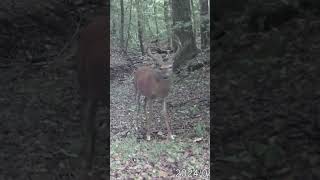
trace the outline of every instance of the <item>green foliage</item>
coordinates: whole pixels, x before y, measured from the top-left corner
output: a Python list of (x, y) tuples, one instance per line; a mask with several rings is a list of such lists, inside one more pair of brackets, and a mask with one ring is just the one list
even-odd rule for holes
[(193, 114), (197, 114), (200, 110), (199, 111), (199, 106), (197, 106), (196, 104), (191, 107), (190, 108), (190, 113)]
[[(157, 27), (155, 22), (155, 18), (157, 20), (158, 28), (158, 37), (161, 41), (167, 39), (168, 34), (167, 34), (165, 18), (164, 17), (164, 4), (163, 0), (151, 0), (145, 1), (141, 0), (140, 3), (139, 8), (142, 8), (143, 15), (144, 41), (149, 42), (156, 38)], [(128, 42), (129, 48), (134, 49), (138, 49), (139, 47), (137, 20), (137, 13), (136, 0), (132, 0), (132, 5), (131, 24), (129, 21), (130, 17), (130, 4), (131, 0), (124, 0), (124, 37), (127, 41), (127, 34), (129, 23), (130, 23), (130, 37)], [(115, 1), (111, 1), (111, 15), (110, 19), (111, 31), (111, 38), (114, 46), (119, 46), (120, 42), (120, 33), (119, 35), (121, 13), (120, 9), (120, 1)], [(193, 12), (196, 16), (195, 22), (200, 22), (199, 7), (199, 2), (195, 0), (193, 1), (194, 5)], [(187, 23), (181, 24), (176, 25), (176, 27), (188, 27), (192, 26), (192, 21)], [(196, 23), (198, 27), (195, 29), (200, 29), (200, 23)], [(155, 14), (154, 8), (156, 8), (156, 12)], [(169, 17), (173, 17), (170, 14)], [(112, 31), (113, 28), (116, 31)], [(171, 24), (173, 22), (168, 22)]]
[(124, 160), (127, 160), (132, 157), (137, 153), (138, 145), (135, 138), (127, 138), (121, 141), (116, 141), (116, 142), (111, 144), (111, 154), (115, 154), (116, 153), (120, 155), (121, 155)]
[(200, 122), (198, 122), (194, 128), (194, 130), (197, 136), (200, 137), (204, 137), (205, 133), (205, 127), (204, 123)]

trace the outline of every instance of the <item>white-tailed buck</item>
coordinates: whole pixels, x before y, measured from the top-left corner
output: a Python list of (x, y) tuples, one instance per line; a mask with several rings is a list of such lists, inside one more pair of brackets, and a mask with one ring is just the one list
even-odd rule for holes
[[(135, 95), (138, 105), (138, 111), (139, 113), (140, 105), (140, 95), (141, 95), (145, 96), (144, 111), (145, 111), (147, 127), (147, 140), (150, 140), (150, 121), (152, 118), (152, 110), (153, 110), (152, 106), (155, 98), (160, 98), (162, 99), (163, 107), (163, 113), (162, 111), (164, 117), (168, 132), (168, 137), (173, 138), (169, 122), (169, 117), (167, 112), (166, 101), (166, 97), (168, 96), (169, 92), (170, 84), (170, 80), (163, 75), (162, 72), (149, 67), (141, 67), (136, 70), (134, 74)], [(147, 113), (146, 109), (146, 105), (149, 109), (149, 113)]]
[[(167, 109), (166, 99), (169, 93), (170, 87), (170, 77), (172, 73), (172, 64), (164, 64), (163, 61), (158, 59), (153, 56), (149, 50), (148, 55), (161, 64), (159, 69), (155, 69), (150, 67), (144, 66), (137, 69), (134, 73), (134, 77), (135, 99), (137, 100), (138, 110), (138, 114), (140, 109), (140, 97), (141, 95), (145, 96), (144, 104), (144, 108), (146, 119), (146, 126), (147, 132), (146, 134), (147, 140), (150, 140), (150, 121), (153, 121), (152, 114), (153, 108), (152, 108), (154, 100), (158, 98), (162, 100), (162, 113), (164, 118), (168, 133), (168, 138), (174, 139), (174, 137), (171, 130), (169, 117)], [(180, 51), (180, 46), (175, 55), (176, 56)], [(146, 110), (147, 106), (149, 109), (149, 114)]]

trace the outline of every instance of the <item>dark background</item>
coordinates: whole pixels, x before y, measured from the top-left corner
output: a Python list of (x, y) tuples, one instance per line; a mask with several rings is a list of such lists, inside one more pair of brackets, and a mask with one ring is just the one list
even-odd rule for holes
[(211, 23), (211, 73), (212, 96), (211, 117), (211, 143), (212, 161), (211, 168), (214, 172), (210, 175), (217, 179), (319, 179), (320, 166), (319, 155), (319, 113), (320, 109), (319, 100), (319, 65), (320, 46), (319, 1), (308, 0), (286, 1), (269, 0), (265, 1), (241, 0), (237, 1), (227, 0), (215, 0), (211, 12), (213, 16)]

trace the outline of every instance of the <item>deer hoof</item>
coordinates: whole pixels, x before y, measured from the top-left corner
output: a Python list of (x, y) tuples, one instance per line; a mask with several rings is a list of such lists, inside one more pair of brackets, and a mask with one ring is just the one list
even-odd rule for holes
[(150, 135), (147, 135), (147, 141), (150, 141), (151, 139)]
[(175, 135), (170, 135), (170, 139), (173, 140), (175, 139)]

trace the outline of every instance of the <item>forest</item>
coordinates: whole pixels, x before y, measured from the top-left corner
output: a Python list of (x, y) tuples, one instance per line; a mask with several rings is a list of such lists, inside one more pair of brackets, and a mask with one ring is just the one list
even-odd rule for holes
[[(111, 1), (110, 26), (111, 53), (110, 68), (111, 72), (110, 103), (110, 176), (116, 179), (139, 178), (181, 178), (185, 177), (203, 179), (209, 179), (210, 174), (209, 159), (209, 145), (210, 115), (209, 111), (210, 91), (209, 43), (210, 38), (209, 23), (209, 1), (205, 0), (154, 0), (150, 1), (134, 0), (122, 0), (118, 1)], [(144, 99), (140, 106), (144, 105), (144, 110), (139, 110), (139, 104), (142, 99), (137, 98), (136, 93), (141, 93)]]

